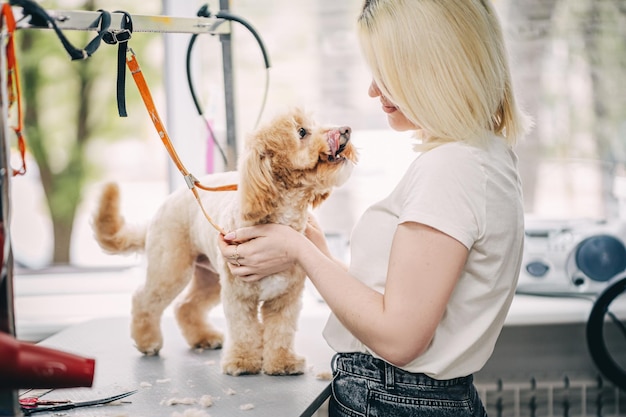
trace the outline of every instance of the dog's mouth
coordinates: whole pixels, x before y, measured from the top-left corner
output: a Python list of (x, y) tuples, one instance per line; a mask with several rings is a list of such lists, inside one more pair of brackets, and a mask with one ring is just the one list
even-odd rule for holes
[(338, 163), (343, 161), (346, 159), (342, 154), (346, 147), (350, 139), (351, 132), (351, 128), (347, 126), (344, 126), (339, 128), (330, 130), (326, 133), (326, 137), (328, 145), (328, 151), (320, 155), (320, 160), (325, 162), (334, 163)]

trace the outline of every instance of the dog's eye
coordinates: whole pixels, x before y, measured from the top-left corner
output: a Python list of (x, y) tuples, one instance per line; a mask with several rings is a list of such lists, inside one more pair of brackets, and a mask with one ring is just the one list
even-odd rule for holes
[(308, 133), (306, 129), (301, 127), (298, 131), (298, 132), (300, 139), (302, 139), (307, 136), (307, 132)]

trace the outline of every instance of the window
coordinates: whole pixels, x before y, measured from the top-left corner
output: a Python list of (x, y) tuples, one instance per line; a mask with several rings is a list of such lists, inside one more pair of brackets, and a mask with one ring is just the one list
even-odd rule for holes
[[(626, 97), (623, 83), (626, 73), (626, 35), (623, 30), (626, 11), (620, 0), (552, 0), (540, 1), (493, 0), (503, 23), (511, 56), (511, 65), (518, 95), (535, 122), (535, 128), (518, 147), (528, 218), (575, 219), (623, 219), (626, 194)], [(410, 135), (391, 132), (377, 102), (366, 95), (371, 75), (361, 59), (353, 25), (362, 0), (337, 1), (321, 0), (263, 2), (244, 0), (232, 3), (232, 12), (250, 21), (264, 40), (272, 63), (264, 119), (292, 104), (306, 107), (324, 121), (352, 126), (354, 142), (361, 148), (361, 161), (349, 183), (335, 193), (318, 212), (336, 251), (345, 251), (350, 231), (357, 217), (368, 205), (385, 196), (413, 158)], [(172, 187), (184, 184), (170, 164), (143, 108), (135, 102), (126, 121), (113, 114), (115, 102), (102, 103), (99, 111), (106, 107), (110, 125), (121, 129), (123, 141), (95, 140), (90, 143), (88, 157), (101, 170), (85, 185), (72, 236), (71, 263), (78, 266), (139, 265), (142, 258), (113, 257), (103, 254), (90, 235), (89, 218), (102, 181), (114, 179), (122, 183), (123, 210), (129, 222), (146, 220)], [(167, 35), (172, 55), (164, 55), (163, 35), (135, 34), (135, 39), (146, 39), (140, 62), (156, 67), (148, 79), (159, 108), (186, 166), (199, 177), (212, 164), (217, 171), (224, 167), (218, 156), (209, 162), (207, 129), (193, 107), (184, 71), (184, 54), (189, 35)], [(16, 261), (34, 269), (49, 264), (53, 233), (35, 165), (31, 160), (29, 176), (13, 181), (12, 237)], [(240, 26), (234, 25), (233, 49), (237, 136), (240, 141), (254, 127), (263, 99), (266, 73), (256, 39)], [(199, 37), (192, 56), (196, 91), (220, 141), (224, 140), (223, 80), (220, 43), (216, 36)], [(163, 2), (171, 15), (193, 16), (201, 4), (191, 5), (171, 0)], [(161, 4), (155, 0), (133, 7), (130, 13), (161, 14)], [(114, 88), (114, 49), (106, 46), (111, 71), (102, 89)], [(60, 0), (51, 7), (75, 9), (75, 2)], [(137, 93), (129, 76), (126, 84), (129, 97)], [(210, 3), (211, 11), (218, 11), (217, 0)], [(101, 6), (114, 11), (116, 6), (109, 2)], [(129, 8), (128, 2), (120, 2), (119, 8)]]

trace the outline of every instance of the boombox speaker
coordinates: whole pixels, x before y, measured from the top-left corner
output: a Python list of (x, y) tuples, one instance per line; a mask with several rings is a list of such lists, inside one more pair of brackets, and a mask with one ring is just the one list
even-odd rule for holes
[(527, 222), (523, 260), (517, 288), (518, 293), (546, 295), (598, 294), (605, 290), (612, 278), (626, 270), (626, 225), (622, 222), (571, 221), (567, 222), (536, 222)]

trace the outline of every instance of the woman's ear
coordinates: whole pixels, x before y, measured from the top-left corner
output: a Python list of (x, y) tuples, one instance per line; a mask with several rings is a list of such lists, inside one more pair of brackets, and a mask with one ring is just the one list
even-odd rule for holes
[(244, 157), (240, 166), (241, 207), (243, 219), (247, 221), (258, 222), (274, 211), (279, 192), (274, 180), (272, 173), (271, 155), (251, 149)]

